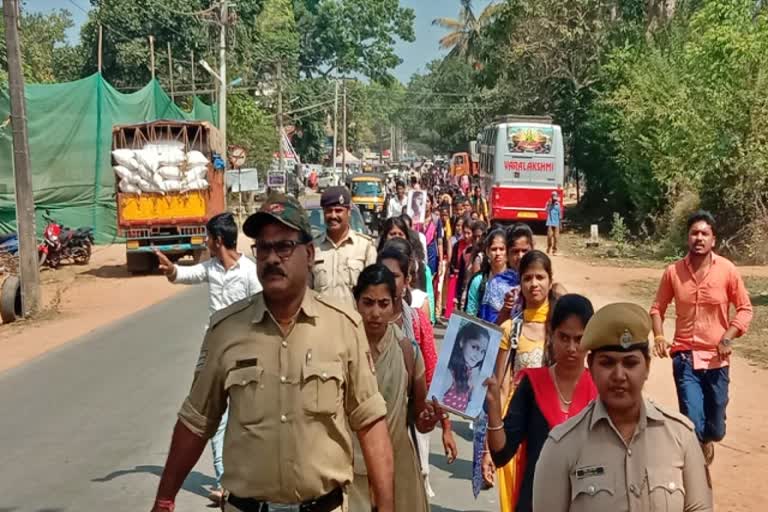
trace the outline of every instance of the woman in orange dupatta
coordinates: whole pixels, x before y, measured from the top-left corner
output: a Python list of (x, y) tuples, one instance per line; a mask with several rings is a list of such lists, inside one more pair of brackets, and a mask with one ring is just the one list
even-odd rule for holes
[(533, 508), (532, 497), (535, 466), (542, 448), (551, 429), (579, 413), (598, 395), (589, 373), (584, 366), (585, 353), (580, 349), (580, 342), (586, 325), (593, 312), (593, 307), (589, 300), (579, 295), (569, 294), (563, 296), (557, 301), (549, 321), (549, 339), (547, 352), (554, 362), (552, 366), (524, 369), (519, 372), (518, 383), (506, 413), (503, 417), (500, 387), (495, 376), (489, 379), (486, 401), (488, 412), (487, 442), (494, 464), (499, 468), (514, 464), (514, 478), (506, 484), (512, 486), (501, 493), (507, 498), (501, 504), (502, 510), (512, 510), (516, 512), (531, 512)]

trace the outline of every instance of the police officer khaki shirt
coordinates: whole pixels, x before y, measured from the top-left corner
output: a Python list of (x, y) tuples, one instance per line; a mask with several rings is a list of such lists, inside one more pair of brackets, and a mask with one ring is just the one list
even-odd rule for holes
[(314, 276), (314, 290), (324, 296), (339, 299), (352, 306), (354, 302), (352, 290), (357, 283), (358, 276), (365, 267), (376, 262), (377, 252), (371, 238), (365, 235), (355, 232), (350, 228), (343, 240), (336, 244), (328, 236), (326, 232), (315, 237), (314, 242), (316, 250), (313, 272)]
[(645, 400), (637, 427), (631, 442), (627, 444), (612, 423), (601, 400), (597, 399), (578, 415), (552, 430), (543, 448), (535, 470), (533, 512), (672, 512), (713, 511), (712, 495), (707, 479), (703, 454), (690, 421), (682, 415)]
[(306, 290), (295, 324), (287, 336), (283, 335), (260, 293), (216, 313), (212, 319), (191, 391), (179, 413), (179, 420), (195, 434), (208, 439), (214, 434), (229, 401), (229, 415), (223, 451), (226, 464), (221, 485), (235, 496), (281, 503), (298, 503), (323, 496), (339, 487), (348, 485), (353, 480), (351, 431), (357, 431), (386, 416), (386, 405), (378, 390), (369, 347), (360, 316), (352, 308), (317, 297), (311, 290)]

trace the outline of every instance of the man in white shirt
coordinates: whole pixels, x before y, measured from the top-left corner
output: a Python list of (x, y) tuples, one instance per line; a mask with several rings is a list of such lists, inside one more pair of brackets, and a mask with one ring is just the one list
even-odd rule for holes
[(397, 180), (396, 185), (396, 195), (390, 196), (387, 208), (387, 218), (396, 217), (401, 215), (404, 213), (407, 202), (406, 190), (405, 183), (401, 180)]
[[(169, 281), (176, 284), (197, 284), (208, 283), (209, 287), (208, 305), (209, 316), (222, 309), (260, 292), (262, 288), (257, 276), (255, 262), (237, 251), (238, 228), (231, 213), (222, 213), (211, 218), (207, 224), (207, 244), (211, 259), (192, 266), (180, 266), (173, 263), (160, 251), (155, 250), (159, 263), (159, 268), (166, 276)], [(225, 413), (217, 431), (211, 441), (217, 485), (216, 489), (211, 491), (209, 498), (219, 505), (222, 499), (221, 479), (223, 472), (222, 456), (224, 434), (229, 414)]]

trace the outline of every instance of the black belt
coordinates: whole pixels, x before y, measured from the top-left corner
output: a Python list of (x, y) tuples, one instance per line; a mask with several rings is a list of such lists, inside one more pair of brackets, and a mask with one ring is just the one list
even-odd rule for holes
[[(341, 488), (338, 488), (333, 491), (325, 495), (315, 499), (305, 501), (299, 505), (300, 512), (331, 512), (343, 505), (343, 493)], [(228, 498), (228, 502), (243, 512), (269, 512), (269, 503), (265, 501), (259, 500), (252, 498), (241, 498), (230, 494)]]

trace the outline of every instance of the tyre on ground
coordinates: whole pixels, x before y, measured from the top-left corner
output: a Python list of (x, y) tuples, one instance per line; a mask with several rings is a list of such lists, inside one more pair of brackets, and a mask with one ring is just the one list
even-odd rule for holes
[(0, 318), (4, 324), (10, 323), (23, 316), (21, 290), (20, 280), (18, 276), (10, 276), (0, 283)]

